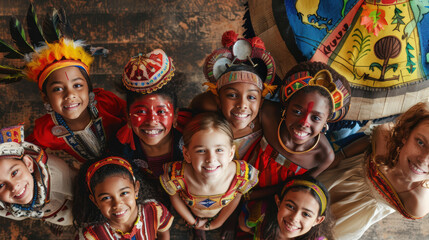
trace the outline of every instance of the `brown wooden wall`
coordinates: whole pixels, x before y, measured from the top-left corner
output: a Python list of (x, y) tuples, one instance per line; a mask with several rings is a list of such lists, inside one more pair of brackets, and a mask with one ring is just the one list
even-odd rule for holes
[[(215, 48), (221, 47), (221, 34), (227, 30), (235, 30), (239, 35), (243, 32), (242, 28), (245, 0), (115, 0), (33, 0), (39, 20), (53, 7), (57, 8), (64, 7), (75, 33), (76, 38), (83, 39), (95, 46), (102, 46), (109, 49), (110, 53), (107, 57), (96, 58), (91, 68), (91, 77), (94, 87), (102, 87), (108, 90), (114, 91), (113, 82), (120, 80), (123, 68), (131, 56), (137, 55), (139, 52), (146, 53), (156, 48), (162, 48), (173, 60), (177, 70), (186, 73), (186, 82), (183, 89), (178, 89), (179, 101), (179, 106), (187, 106), (191, 98), (203, 90), (201, 84), (205, 81), (202, 69), (205, 57), (211, 53)], [(0, 85), (0, 128), (25, 121), (27, 135), (31, 131), (35, 119), (45, 114), (42, 102), (36, 84), (32, 82), (25, 81), (10, 85)], [(26, 221), (19, 223), (0, 218), (0, 239), (59, 239), (49, 233), (48, 227), (38, 221)], [(13, 44), (9, 31), (9, 20), (12, 15), (16, 16), (25, 27), (25, 17), (29, 4), (29, 0), (0, 0), (0, 38), (8, 43)], [(4, 54), (0, 53), (0, 64), (8, 64), (12, 61), (2, 58)], [(70, 235), (62, 235), (62, 239), (70, 239)]]

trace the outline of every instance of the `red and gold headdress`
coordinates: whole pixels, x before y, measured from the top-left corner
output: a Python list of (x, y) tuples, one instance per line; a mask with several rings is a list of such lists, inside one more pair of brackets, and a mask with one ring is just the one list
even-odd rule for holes
[(133, 179), (134, 181), (134, 174), (132, 168), (132, 167), (128, 161), (122, 158), (118, 157), (108, 157), (94, 163), (88, 168), (86, 175), (86, 181), (88, 189), (91, 193), (92, 195), (92, 191), (90, 185), (91, 179), (95, 172), (96, 172), (102, 167), (111, 164), (117, 165), (125, 168), (130, 172)]
[[(265, 47), (263, 42), (258, 36), (250, 39), (242, 38), (238, 38), (238, 34), (233, 31), (226, 31), (222, 37), (222, 45), (225, 46), (214, 51), (205, 59), (203, 71), (208, 82), (204, 83), (216, 96), (219, 89), (228, 84), (239, 82), (253, 84), (259, 88), (262, 92), (262, 96), (264, 96), (275, 89), (276, 87), (271, 85), (275, 77), (275, 62), (271, 55), (265, 51)], [(263, 81), (257, 74), (246, 71), (232, 71), (224, 74), (228, 67), (234, 65), (241, 64), (248, 61), (254, 66), (257, 65), (253, 63), (256, 59), (260, 59), (266, 67), (267, 73), (266, 77)]]
[(127, 89), (132, 91), (137, 92), (144, 94), (148, 94), (161, 88), (171, 80), (174, 75), (175, 70), (172, 59), (166, 55), (164, 51), (160, 49), (156, 49), (151, 52), (145, 55), (140, 53), (139, 55), (131, 58), (125, 67), (122, 77), (122, 81), (124, 85)]

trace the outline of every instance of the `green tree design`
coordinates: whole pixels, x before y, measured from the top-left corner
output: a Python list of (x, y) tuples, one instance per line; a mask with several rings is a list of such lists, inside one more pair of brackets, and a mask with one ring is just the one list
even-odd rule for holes
[(414, 50), (415, 50), (407, 41), (406, 50), (407, 58), (407, 62), (406, 66), (408, 66), (407, 70), (408, 70), (409, 73), (413, 73), (414, 72), (416, 68), (414, 66), (417, 64), (411, 60), (416, 57), (409, 51)]
[(396, 24), (396, 26), (393, 30), (393, 31), (395, 30), (400, 31), (399, 29), (400, 25), (405, 25), (404, 21), (402, 19), (405, 17), (401, 15), (402, 11), (398, 8), (397, 8), (395, 4), (394, 16), (392, 18), (393, 22), (392, 20), (391, 24)]
[[(348, 60), (352, 62), (351, 63), (353, 67), (353, 71), (354, 79), (360, 79), (364, 76), (358, 74), (356, 67), (358, 61), (367, 54), (370, 50), (369, 45), (370, 47), (370, 36), (368, 35), (364, 37), (362, 33), (359, 29), (355, 29), (353, 34), (352, 37), (354, 37), (353, 42), (354, 42), (351, 50), (346, 53), (350, 54), (350, 56)], [(354, 52), (353, 49), (354, 49), (356, 50)]]

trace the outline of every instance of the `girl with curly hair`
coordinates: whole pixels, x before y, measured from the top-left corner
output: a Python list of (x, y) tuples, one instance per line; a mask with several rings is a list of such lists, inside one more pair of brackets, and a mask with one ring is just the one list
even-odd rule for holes
[(416, 104), (398, 118), (395, 124), (386, 124), (378, 126), (372, 134), (371, 147), (364, 153), (353, 157), (349, 150), (356, 149), (360, 147), (353, 143), (349, 147), (345, 147), (343, 153), (344, 157), (336, 167), (321, 174), (319, 178), (327, 187), (331, 195), (332, 211), (337, 219), (337, 223), (334, 230), (338, 239), (358, 239), (373, 224), (390, 214), (397, 211), (407, 219), (418, 219), (424, 217), (429, 211), (427, 203), (429, 199), (429, 102)]

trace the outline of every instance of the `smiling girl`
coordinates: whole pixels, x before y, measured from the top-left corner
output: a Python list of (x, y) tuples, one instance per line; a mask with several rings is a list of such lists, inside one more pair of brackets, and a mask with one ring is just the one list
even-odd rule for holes
[(0, 140), (0, 216), (17, 220), (21, 220), (29, 218), (40, 219), (55, 225), (64, 226), (71, 226), (73, 220), (71, 211), (72, 201), (72, 187), (76, 172), (70, 169), (66, 163), (57, 157), (50, 155), (48, 156), (42, 149), (35, 145), (27, 142), (22, 142), (24, 132), (23, 125), (1, 129)]
[(288, 72), (280, 91), (281, 104), (265, 100), (261, 113), (264, 136), (261, 141), (258, 157), (253, 164), (260, 171), (259, 182), (260, 191), (256, 190), (245, 198), (257, 198), (270, 195), (276, 191), (276, 187), (264, 188), (270, 186), (275, 186), (290, 176), (303, 174), (308, 171), (310, 175), (314, 177), (318, 175), (330, 165), (334, 159), (334, 153), (327, 139), (323, 134), (328, 128), (327, 122), (341, 119), (347, 111), (350, 98), (350, 88), (346, 79), (324, 64), (308, 62), (297, 65)]
[[(81, 42), (62, 38), (58, 42), (50, 43), (34, 52), (26, 66), (28, 78), (37, 83), (48, 113), (35, 121), (34, 132), (27, 140), (45, 148), (56, 150), (64, 150), (81, 162), (98, 158), (104, 154), (107, 149), (107, 141), (125, 122), (125, 102), (112, 93), (101, 89), (93, 89), (89, 77), (89, 67), (93, 60), (90, 54), (85, 51)], [(75, 168), (79, 168), (79, 163), (71, 162)]]
[(241, 229), (254, 235), (253, 239), (280, 240), (301, 239), (310, 240), (333, 239), (331, 227), (332, 223), (329, 206), (329, 194), (325, 187), (317, 180), (309, 176), (305, 176), (301, 175), (292, 177), (287, 179), (282, 190), (274, 195), (269, 202), (260, 201), (247, 204), (240, 216), (239, 223)]
[(183, 151), (185, 162), (174, 162), (164, 165), (164, 175), (160, 176), (160, 180), (164, 188), (170, 196), (172, 204), (176, 210), (191, 227), (202, 230), (212, 230), (220, 227), (235, 209), (240, 201), (241, 195), (250, 190), (258, 181), (257, 175), (258, 171), (243, 161), (233, 160), (235, 147), (232, 143), (232, 131), (225, 119), (214, 113), (203, 113), (193, 118), (186, 126), (184, 130), (184, 144)]
[(142, 201), (143, 196), (139, 196), (140, 182), (134, 174), (132, 166), (124, 159), (117, 157), (109, 157), (99, 161), (86, 163), (81, 169), (78, 176), (79, 184), (75, 192), (75, 203), (73, 206), (74, 223), (76, 228), (79, 228), (79, 239), (140, 239), (144, 240), (161, 239), (169, 239), (169, 229), (173, 221), (173, 217), (163, 205), (152, 200)]

